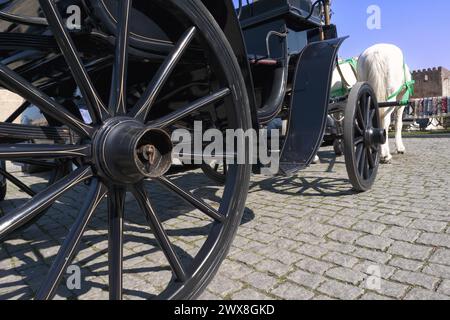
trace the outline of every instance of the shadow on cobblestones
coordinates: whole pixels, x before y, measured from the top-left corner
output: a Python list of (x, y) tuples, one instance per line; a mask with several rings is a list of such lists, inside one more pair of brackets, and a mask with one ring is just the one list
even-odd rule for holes
[[(39, 288), (47, 273), (58, 251), (78, 213), (78, 210), (87, 190), (87, 186), (80, 186), (62, 197), (37, 221), (27, 228), (10, 237), (0, 245), (0, 299), (30, 299)], [(130, 299), (150, 299), (161, 293), (170, 293), (174, 280), (171, 270), (142, 214), (132, 196), (128, 193), (126, 201), (124, 236), (124, 293)], [(146, 186), (153, 205), (167, 232), (176, 252), (185, 266), (190, 265), (203, 244), (213, 225), (211, 220), (154, 182), (147, 182)], [(81, 268), (83, 283), (81, 290), (68, 290), (65, 285), (64, 279), (58, 291), (58, 297), (65, 299), (86, 299), (95, 295), (96, 299), (107, 298), (108, 286), (108, 276), (107, 205), (105, 199), (100, 205), (82, 240), (79, 253), (74, 263)], [(200, 172), (189, 172), (184, 174), (176, 174), (171, 177), (172, 181), (185, 190), (188, 190), (217, 209), (221, 199), (223, 188), (216, 186)], [(18, 191), (8, 195), (8, 199), (0, 207), (7, 213), (28, 200)], [(242, 222), (245, 225), (256, 217), (252, 210), (246, 208)]]
[(296, 176), (290, 177), (276, 178), (259, 182), (254, 184), (253, 187), (258, 187), (262, 190), (284, 195), (300, 195), (314, 197), (338, 197), (355, 194), (356, 192), (349, 188), (349, 183), (347, 179), (329, 178), (310, 176), (301, 177)]

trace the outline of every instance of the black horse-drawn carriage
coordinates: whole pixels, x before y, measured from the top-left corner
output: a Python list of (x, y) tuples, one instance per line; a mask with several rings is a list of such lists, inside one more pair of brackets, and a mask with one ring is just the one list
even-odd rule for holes
[[(0, 161), (49, 166), (54, 174), (46, 189), (38, 193), (2, 168), (3, 175), (19, 188), (29, 193), (31, 198), (0, 218), (0, 239), (5, 239), (39, 219), (58, 198), (76, 186), (84, 183), (88, 191), (80, 212), (36, 295), (37, 299), (49, 299), (54, 296), (65, 270), (75, 256), (83, 234), (101, 200), (107, 197), (109, 226), (108, 265), (110, 299), (122, 298), (123, 232), (125, 197), (128, 192), (145, 215), (153, 233), (173, 272), (173, 278), (168, 287), (161, 291), (159, 298), (192, 298), (197, 296), (213, 277), (228, 251), (242, 217), (251, 173), (258, 173), (259, 165), (250, 164), (227, 164), (224, 191), (214, 205), (177, 185), (166, 175), (172, 164), (171, 154), (173, 147), (171, 133), (176, 129), (193, 130), (195, 121), (202, 121), (203, 129), (263, 129), (278, 118), (287, 123), (280, 156), (280, 174), (291, 174), (309, 165), (322, 144), (329, 113), (345, 112), (346, 158), (352, 183), (358, 191), (367, 190), (373, 183), (379, 163), (379, 146), (385, 133), (378, 128), (378, 108), (372, 91), (366, 83), (355, 86), (347, 98), (330, 101), (331, 77), (336, 64), (338, 50), (345, 38), (338, 38), (336, 29), (329, 21), (329, 1), (285, 0), (263, 0), (236, 6), (230, 0), (120, 0), (38, 0), (1, 0), (0, 19), (0, 82), (3, 87), (23, 97), (27, 101), (0, 125)], [(153, 180), (211, 219), (207, 239), (188, 265), (180, 259), (148, 195), (145, 180)], [(15, 120), (30, 106), (39, 107), (48, 122), (48, 126), (14, 124)]]

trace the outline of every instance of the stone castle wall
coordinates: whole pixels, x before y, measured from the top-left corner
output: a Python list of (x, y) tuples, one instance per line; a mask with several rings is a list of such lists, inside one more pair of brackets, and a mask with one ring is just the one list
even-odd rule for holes
[(450, 96), (450, 71), (442, 67), (432, 68), (420, 70), (413, 71), (412, 76), (416, 82), (415, 87), (415, 93), (414, 98), (432, 97), (441, 96)]

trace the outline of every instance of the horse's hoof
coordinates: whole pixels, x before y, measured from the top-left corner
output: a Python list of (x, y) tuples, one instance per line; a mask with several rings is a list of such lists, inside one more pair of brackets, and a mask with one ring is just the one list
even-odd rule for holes
[(319, 164), (320, 162), (320, 158), (317, 156), (315, 156), (312, 162), (312, 164)]
[(405, 153), (405, 151), (398, 151), (397, 153), (400, 155), (404, 155)]
[(392, 163), (392, 159), (384, 158), (380, 160), (381, 164), (390, 164)]

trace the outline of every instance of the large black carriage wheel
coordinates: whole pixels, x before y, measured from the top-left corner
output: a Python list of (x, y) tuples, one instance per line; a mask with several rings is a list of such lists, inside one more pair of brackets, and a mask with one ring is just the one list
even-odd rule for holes
[[(113, 65), (113, 78), (108, 105), (104, 104), (89, 74), (53, 0), (40, 0), (41, 7), (87, 105), (93, 124), (88, 125), (70, 113), (53, 99), (5, 66), (0, 64), (0, 81), (9, 89), (17, 93), (76, 132), (81, 138), (78, 143), (49, 145), (39, 144), (0, 144), (0, 160), (32, 159), (72, 159), (78, 166), (66, 176), (35, 196), (19, 208), (0, 219), (0, 239), (4, 239), (37, 217), (63, 194), (82, 182), (89, 186), (89, 192), (76, 220), (60, 249), (46, 277), (36, 295), (36, 299), (50, 299), (54, 297), (65, 270), (74, 258), (81, 239), (101, 200), (107, 197), (109, 221), (108, 266), (110, 299), (121, 299), (123, 295), (123, 229), (126, 192), (132, 193), (137, 204), (146, 218), (154, 236), (172, 271), (172, 280), (155, 298), (189, 299), (198, 296), (215, 274), (226, 255), (241, 221), (247, 195), (251, 168), (250, 164), (228, 166), (226, 184), (221, 198), (216, 207), (208, 204), (198, 196), (177, 186), (166, 174), (171, 166), (170, 154), (173, 147), (167, 130), (187, 118), (192, 118), (206, 108), (221, 108), (228, 128), (248, 130), (251, 126), (250, 112), (245, 86), (238, 64), (228, 41), (211, 15), (199, 0), (164, 0), (151, 2), (153, 11), (158, 7), (162, 13), (171, 15), (174, 19), (160, 28), (184, 28), (184, 32), (180, 32), (170, 52), (159, 65), (148, 86), (137, 103), (131, 106), (127, 101), (127, 62), (129, 54), (130, 17), (133, 9), (131, 0), (119, 1), (115, 59)], [(212, 222), (206, 240), (196, 255), (187, 264), (180, 259), (144, 186), (147, 179), (156, 181), (202, 213)], [(208, 94), (174, 110), (167, 110), (161, 114), (152, 110), (175, 68), (192, 52), (187, 52), (193, 47), (195, 52), (203, 50), (211, 61), (210, 78), (214, 80), (214, 86)]]
[(228, 166), (221, 163), (215, 162), (210, 162), (206, 163), (206, 162), (201, 165), (202, 172), (203, 171), (207, 177), (216, 183), (220, 185), (224, 185), (226, 182)]
[(376, 179), (380, 162), (381, 145), (386, 139), (386, 135), (385, 130), (381, 129), (379, 111), (376, 97), (372, 88), (366, 83), (357, 83), (352, 89), (349, 96), (345, 112), (344, 127), (344, 152), (347, 171), (352, 185), (355, 190), (361, 192), (368, 191), (373, 185)]
[(4, 161), (0, 161), (0, 197), (0, 201), (3, 201), (5, 199), (7, 191), (7, 179), (5, 175), (3, 174), (1, 174), (1, 171), (5, 171), (6, 169), (6, 165)]

